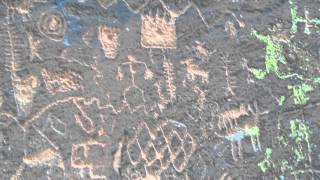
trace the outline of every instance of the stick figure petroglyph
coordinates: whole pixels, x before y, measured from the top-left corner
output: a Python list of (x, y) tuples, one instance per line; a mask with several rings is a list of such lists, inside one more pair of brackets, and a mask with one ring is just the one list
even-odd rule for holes
[[(145, 80), (149, 80), (153, 78), (153, 74), (151, 70), (147, 67), (146, 63), (136, 60), (136, 58), (131, 55), (128, 56), (128, 61), (121, 64), (118, 68), (118, 74), (117, 78), (120, 80), (124, 79), (123, 78), (122, 67), (125, 66), (129, 66), (131, 82), (131, 85), (124, 90), (123, 92), (124, 102), (124, 106), (129, 108), (128, 109), (132, 112), (134, 112), (141, 108), (143, 108), (146, 113), (146, 109), (144, 104), (146, 100), (145, 99), (143, 90), (137, 86), (135, 80), (137, 71), (136, 70), (135, 66), (138, 65), (142, 65), (145, 69), (144, 74), (144, 78)], [(136, 97), (140, 97), (141, 103), (137, 105), (135, 105), (127, 99), (130, 93), (134, 93)]]

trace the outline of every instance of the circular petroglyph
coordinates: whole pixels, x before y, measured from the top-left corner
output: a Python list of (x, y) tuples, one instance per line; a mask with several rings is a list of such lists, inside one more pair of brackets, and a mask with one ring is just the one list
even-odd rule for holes
[(54, 41), (59, 41), (63, 40), (64, 36), (66, 32), (67, 26), (66, 22), (63, 16), (60, 12), (52, 10), (53, 11), (49, 11), (42, 13), (40, 18), (38, 22), (38, 28), (41, 33), (49, 39), (53, 40)]

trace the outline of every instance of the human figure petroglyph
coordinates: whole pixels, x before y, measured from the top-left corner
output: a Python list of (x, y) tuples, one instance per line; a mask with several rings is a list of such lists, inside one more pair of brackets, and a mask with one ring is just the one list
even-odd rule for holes
[[(151, 128), (148, 124), (144, 122), (139, 125), (136, 132), (134, 137), (129, 139), (127, 145), (127, 153), (129, 157), (130, 161), (133, 166), (136, 166), (142, 163), (146, 172), (146, 177), (143, 178), (152, 176), (159, 177), (164, 170), (168, 169), (171, 164), (174, 169), (178, 172), (182, 172), (186, 167), (190, 158), (195, 150), (196, 150), (197, 144), (194, 138), (188, 133), (185, 125), (174, 121), (167, 121), (162, 123), (156, 128)], [(160, 162), (160, 167), (153, 171), (147, 170), (156, 162)], [(132, 157), (134, 151), (134, 147), (138, 149), (139, 153), (139, 157)], [(146, 137), (142, 137), (147, 139), (142, 141), (140, 138), (142, 133), (147, 133)], [(174, 140), (177, 143), (173, 143)]]
[(107, 27), (107, 26), (102, 25), (98, 27), (98, 37), (106, 58), (112, 59), (116, 58), (120, 44), (119, 43), (119, 29)]
[(202, 81), (202, 83), (208, 83), (209, 81), (209, 72), (205, 70), (201, 69), (200, 68), (199, 66), (193, 63), (193, 59), (186, 59), (188, 60), (181, 61), (181, 65), (182, 64), (187, 66), (187, 78), (190, 80), (194, 81), (197, 76), (201, 77)]
[(141, 34), (141, 43), (142, 47), (147, 48), (159, 48), (163, 49), (170, 48), (176, 48), (176, 32), (175, 19), (170, 17), (168, 21), (165, 17), (160, 17), (158, 13), (158, 11), (154, 18), (152, 15), (142, 15), (141, 17), (142, 21)]
[[(129, 66), (130, 73), (131, 85), (124, 90), (123, 93), (124, 101), (124, 106), (130, 108), (128, 109), (132, 112), (134, 112), (139, 109), (142, 108), (146, 111), (144, 103), (145, 103), (144, 91), (136, 85), (135, 79), (136, 77), (136, 70), (135, 66), (138, 65), (142, 65), (145, 69), (144, 74), (144, 78), (145, 80), (149, 80), (153, 78), (153, 74), (152, 72), (144, 62), (136, 60), (136, 58), (134, 56), (130, 55), (128, 55), (128, 61), (121, 64), (118, 68), (118, 73), (117, 78), (118, 80), (122, 80), (123, 78), (122, 67), (125, 66)], [(137, 105), (133, 105), (131, 101), (130, 103), (128, 100), (128, 97), (129, 93), (134, 93), (137, 95), (134, 96), (139, 96), (141, 101), (143, 101), (141, 103)], [(138, 95), (135, 93), (139, 93), (141, 95)]]

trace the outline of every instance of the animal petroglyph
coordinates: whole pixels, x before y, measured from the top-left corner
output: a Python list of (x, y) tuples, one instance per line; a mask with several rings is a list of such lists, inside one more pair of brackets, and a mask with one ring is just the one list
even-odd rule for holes
[[(149, 127), (147, 123), (143, 122), (137, 129), (136, 133), (134, 137), (130, 139), (127, 145), (127, 153), (129, 157), (130, 161), (133, 166), (137, 166), (142, 163), (146, 172), (146, 177), (142, 178), (152, 177), (150, 176), (160, 177), (161, 173), (168, 168), (172, 164), (173, 168), (178, 172), (182, 172), (186, 167), (190, 158), (195, 150), (196, 150), (197, 144), (192, 136), (188, 133), (186, 128), (183, 124), (173, 121), (168, 121), (160, 124), (156, 129)], [(158, 166), (154, 167), (155, 164), (158, 164)], [(138, 153), (138, 156), (134, 153)]]
[(45, 69), (44, 68), (41, 72), (43, 78), (47, 89), (49, 92), (53, 94), (58, 93), (63, 93), (71, 91), (75, 91), (81, 89), (82, 89), (81, 81), (83, 80), (82, 76), (81, 76), (75, 72), (71, 71), (52, 71)]
[(208, 83), (209, 81), (209, 72), (205, 70), (201, 69), (200, 68), (199, 66), (193, 63), (193, 59), (188, 59), (183, 61), (180, 63), (187, 66), (187, 78), (190, 80), (194, 81), (197, 76), (201, 77), (202, 81), (202, 83)]
[[(220, 131), (224, 131), (225, 134), (215, 133), (218, 137), (223, 138), (231, 142), (231, 151), (234, 161), (239, 161), (239, 159), (243, 159), (242, 145), (241, 141), (246, 137), (250, 137), (252, 146), (254, 152), (262, 151), (260, 141), (259, 139), (260, 135), (260, 130), (258, 126), (259, 116), (268, 112), (259, 112), (256, 101), (255, 103), (254, 101), (255, 111), (254, 111), (249, 104), (246, 108), (243, 104), (237, 109), (226, 111), (219, 115), (219, 119), (218, 126)], [(246, 116), (251, 118), (252, 120), (248, 121), (241, 125), (239, 125), (239, 117)]]
[(27, 78), (23, 79), (19, 78), (15, 78), (13, 83), (14, 85), (14, 89), (15, 97), (17, 105), (18, 115), (25, 115), (23, 116), (29, 115), (29, 114), (31, 110), (33, 98), (35, 93), (36, 93), (36, 89), (39, 85), (38, 78), (35, 76), (32, 75)]
[(100, 152), (105, 152), (106, 150), (106, 144), (98, 142), (94, 140), (88, 140), (88, 141), (81, 143), (72, 145), (71, 162), (71, 167), (79, 170), (80, 178), (88, 177), (88, 175), (90, 179), (107, 179), (106, 175), (101, 175), (102, 172), (106, 165), (106, 162), (104, 162), (104, 157), (108, 155), (104, 154), (99, 158), (97, 158), (93, 159), (92, 153), (97, 153), (92, 150), (98, 148)]
[(143, 15), (141, 16), (142, 20), (141, 35), (141, 43), (142, 47), (147, 48), (163, 48), (161, 49), (170, 48), (176, 48), (176, 32), (175, 19), (171, 18), (170, 17), (168, 21), (165, 17), (161, 17), (158, 14), (154, 17), (153, 17), (149, 15)]
[(37, 25), (40, 32), (43, 35), (49, 39), (55, 41), (62, 41), (66, 32), (67, 28), (67, 25), (65, 20), (63, 16), (59, 11), (55, 11), (51, 10), (52, 11), (49, 11), (42, 13)]
[(99, 26), (98, 30), (99, 36), (99, 40), (104, 52), (106, 58), (113, 59), (117, 56), (119, 47), (119, 29), (112, 28), (105, 26)]

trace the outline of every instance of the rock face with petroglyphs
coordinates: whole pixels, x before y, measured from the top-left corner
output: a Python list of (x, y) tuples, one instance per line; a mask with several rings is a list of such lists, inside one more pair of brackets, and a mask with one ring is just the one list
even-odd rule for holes
[(208, 180), (293, 179), (320, 180), (320, 125), (319, 120), (320, 100), (320, 50), (319, 46), (320, 32), (320, 3), (315, 0), (250, 0), (50, 0), (0, 0), (0, 180), (56, 180)]

